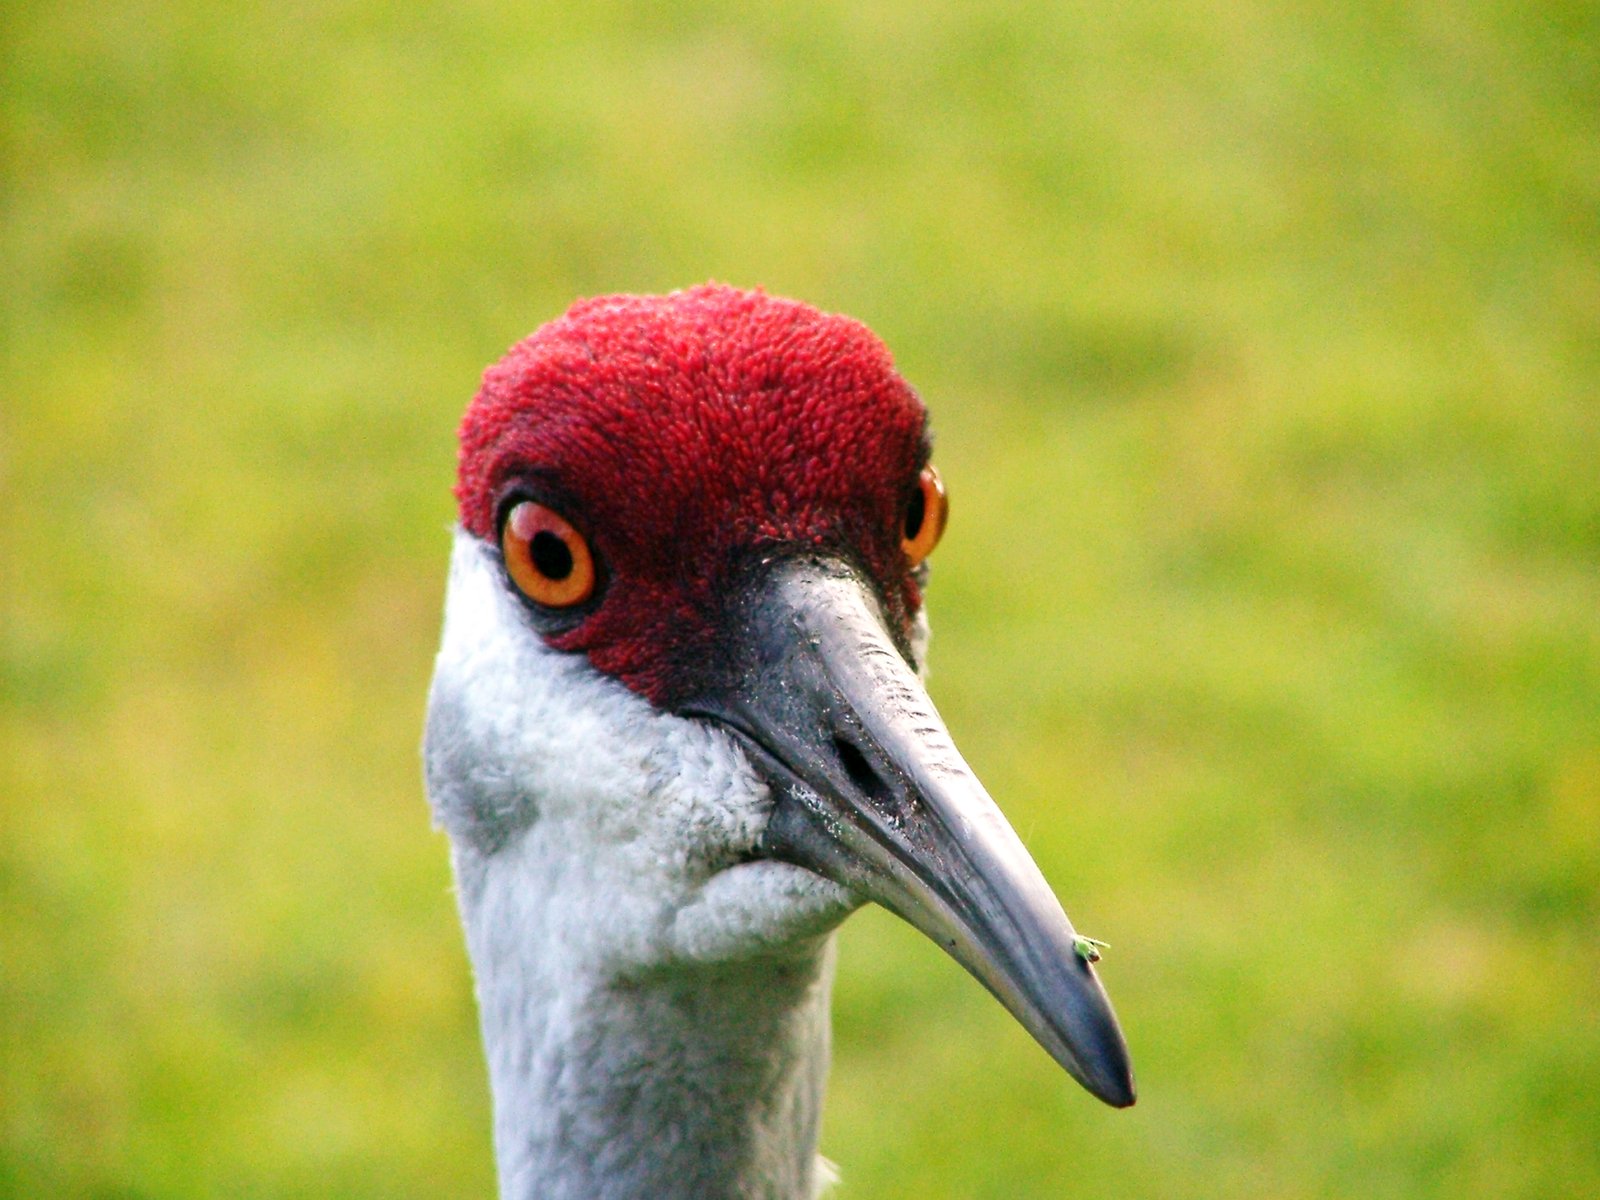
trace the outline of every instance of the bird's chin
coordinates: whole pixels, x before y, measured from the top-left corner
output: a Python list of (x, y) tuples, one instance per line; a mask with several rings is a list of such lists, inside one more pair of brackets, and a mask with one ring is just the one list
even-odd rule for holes
[(751, 888), (779, 903), (785, 903), (833, 918), (830, 928), (836, 925), (852, 912), (866, 903), (867, 899), (851, 889), (806, 867), (772, 858), (761, 857), (744, 861), (724, 869), (718, 874), (738, 880), (740, 888)]
[(698, 891), (693, 900), (676, 913), (672, 927), (677, 958), (690, 963), (712, 964), (770, 956), (807, 955), (865, 901), (851, 890), (808, 869), (791, 863), (762, 858), (740, 861), (715, 872)]

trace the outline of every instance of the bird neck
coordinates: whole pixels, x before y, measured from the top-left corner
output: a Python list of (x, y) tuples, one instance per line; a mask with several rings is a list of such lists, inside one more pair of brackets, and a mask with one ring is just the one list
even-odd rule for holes
[(495, 1111), (495, 1143), (502, 1200), (649, 1197), (810, 1199), (830, 1181), (829, 1167), (815, 1152), (829, 1055), (833, 938), (826, 934), (735, 961), (615, 969), (585, 952), (588, 941), (568, 924), (573, 918), (604, 925), (605, 912), (573, 913), (515, 883), (514, 875), (459, 849), (456, 863), (462, 909), (474, 970)]

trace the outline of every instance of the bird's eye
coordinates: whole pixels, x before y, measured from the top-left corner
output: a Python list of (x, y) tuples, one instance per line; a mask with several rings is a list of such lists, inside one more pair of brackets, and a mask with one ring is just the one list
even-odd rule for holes
[(592, 597), (596, 583), (595, 562), (584, 537), (556, 511), (529, 499), (516, 503), (507, 514), (501, 529), (501, 546), (507, 570), (515, 586), (529, 599), (542, 606), (567, 609)]
[(948, 500), (946, 490), (936, 469), (931, 464), (923, 468), (919, 476), (917, 489), (906, 510), (903, 532), (902, 549), (913, 566), (919, 565), (933, 550), (942, 535), (948, 517)]

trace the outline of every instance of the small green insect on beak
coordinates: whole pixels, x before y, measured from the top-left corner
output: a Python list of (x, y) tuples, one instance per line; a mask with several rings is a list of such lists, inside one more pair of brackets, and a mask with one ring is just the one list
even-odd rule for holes
[(1079, 934), (1075, 934), (1073, 940), (1074, 949), (1080, 958), (1090, 963), (1098, 962), (1101, 957), (1101, 950), (1110, 948), (1108, 944), (1097, 939)]

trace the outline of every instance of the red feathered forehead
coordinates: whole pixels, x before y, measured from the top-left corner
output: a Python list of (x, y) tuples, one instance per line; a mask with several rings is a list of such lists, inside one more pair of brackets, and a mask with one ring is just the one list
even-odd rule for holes
[(495, 536), (496, 509), (510, 491), (524, 489), (556, 507), (588, 537), (607, 577), (600, 605), (578, 627), (550, 639), (561, 648), (586, 651), (595, 664), (660, 703), (672, 698), (678, 661), (714, 652), (717, 595), (742, 553), (764, 545), (803, 545), (848, 553), (874, 577), (896, 623), (906, 623), (920, 601), (900, 548), (903, 514), (927, 454), (924, 406), (895, 371), (887, 348), (861, 323), (762, 293), (709, 285), (663, 296), (614, 296), (581, 302), (519, 344), (488, 372), (461, 425), (458, 494), (462, 526), (483, 539)]

